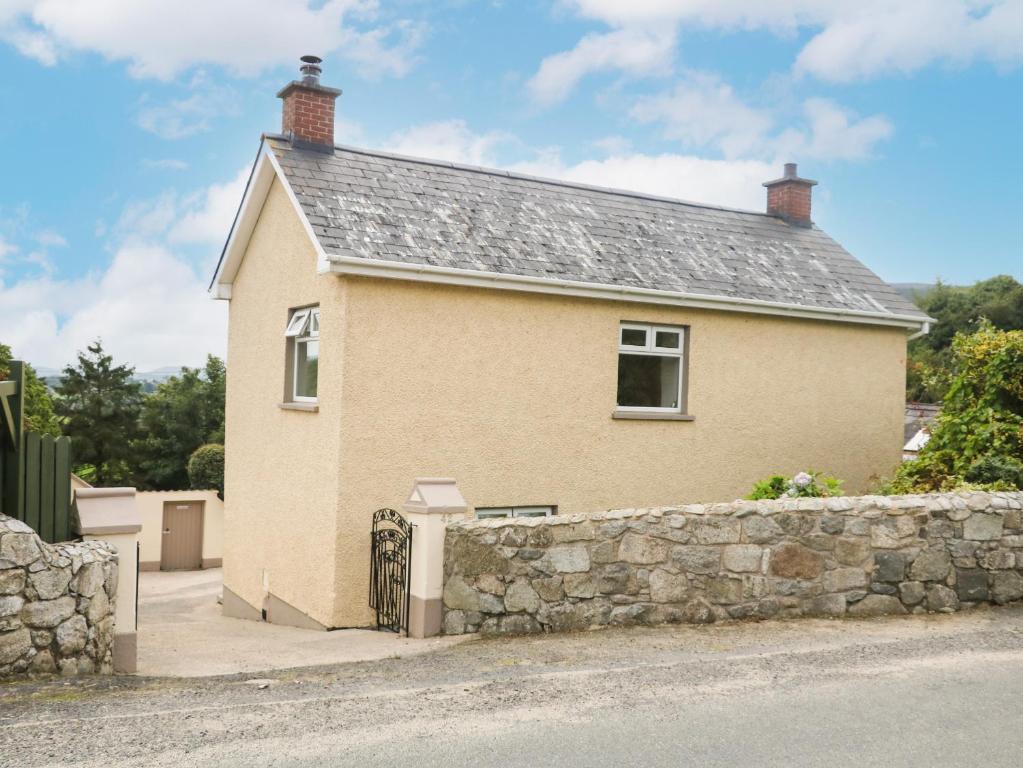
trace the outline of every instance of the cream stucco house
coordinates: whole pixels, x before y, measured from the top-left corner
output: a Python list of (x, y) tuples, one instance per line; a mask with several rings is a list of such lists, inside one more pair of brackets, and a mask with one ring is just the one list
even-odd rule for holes
[(304, 78), (285, 87), (283, 133), (263, 137), (247, 189), (210, 290), (230, 303), (224, 568), (226, 613), (314, 627), (367, 626), (370, 522), (374, 509), (399, 506), (416, 476), (453, 476), (477, 515), (565, 514), (608, 508), (736, 498), (767, 473), (813, 467), (833, 472), (857, 492), (900, 462), (907, 337), (926, 330), (928, 318), (810, 222), (810, 186), (790, 165), (782, 178), (767, 184), (767, 213), (741, 211), (334, 145), (333, 105), (340, 92), (320, 85), (317, 61), (304, 67)]

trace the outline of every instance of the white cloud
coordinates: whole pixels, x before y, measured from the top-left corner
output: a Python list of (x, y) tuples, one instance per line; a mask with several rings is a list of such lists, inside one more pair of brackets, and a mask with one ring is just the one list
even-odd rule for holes
[(188, 86), (189, 94), (183, 98), (170, 100), (162, 103), (152, 101), (148, 96), (143, 98), (136, 119), (140, 127), (162, 138), (170, 140), (180, 139), (211, 130), (213, 118), (238, 113), (237, 97), (233, 89), (213, 84), (203, 71), (193, 76)]
[(564, 164), (556, 154), (534, 161), (514, 164), (509, 169), (529, 174), (686, 200), (700, 203), (760, 211), (765, 203), (762, 182), (778, 175), (778, 168), (767, 163), (754, 160), (711, 160), (693, 156), (668, 153), (656, 155), (633, 153), (596, 160), (587, 160), (574, 164)]
[(90, 0), (7, 0), (0, 12), (0, 38), (14, 45), (20, 52), (50, 66), (72, 52), (95, 52), (112, 61), (127, 61), (133, 76), (168, 79), (197, 65), (220, 65), (239, 75), (252, 76), (268, 68), (297, 61), (305, 53), (332, 54), (356, 63), (363, 73), (371, 75), (402, 75), (412, 66), (423, 32), (421, 25), (405, 20), (381, 22), (376, 0), (216, 0)]
[(669, 93), (638, 100), (632, 111), (634, 117), (644, 122), (658, 121), (664, 125), (664, 135), (668, 138), (678, 140), (689, 146), (703, 147), (712, 145), (718, 147), (726, 157), (738, 157), (762, 150), (765, 137), (774, 122), (767, 111), (750, 107), (735, 94), (732, 87), (712, 73), (691, 73)]
[(242, 198), (251, 169), (247, 167), (240, 170), (238, 174), (228, 182), (212, 185), (198, 195), (194, 195), (187, 201), (178, 215), (176, 222), (168, 231), (168, 240), (172, 243), (206, 244), (220, 246), (225, 242)]
[(565, 99), (581, 79), (590, 74), (603, 71), (618, 71), (634, 77), (656, 74), (667, 74), (671, 69), (675, 39), (673, 27), (627, 28), (601, 34), (591, 34), (583, 37), (573, 49), (552, 55), (543, 60), (537, 72), (526, 84), (531, 94), (540, 104), (552, 104)]
[[(60, 367), (72, 360), (76, 352), (98, 337), (115, 357), (144, 369), (167, 365), (200, 365), (208, 352), (223, 355), (226, 348), (226, 304), (210, 300), (206, 291), (209, 276), (240, 201), (248, 172), (247, 167), (233, 179), (184, 196), (170, 191), (150, 200), (127, 204), (110, 236), (113, 256), (107, 268), (76, 278), (59, 278), (46, 261), (36, 260), (37, 273), (5, 282), (0, 275), (0, 324), (4, 341), (13, 347), (16, 354), (37, 365)], [(36, 239), (58, 245), (56, 238), (43, 233)], [(32, 263), (34, 254), (45, 260), (45, 253), (35, 252), (21, 261)], [(203, 254), (196, 260), (190, 252), (197, 246)]]
[(50, 230), (45, 230), (38, 233), (35, 239), (40, 245), (47, 248), (56, 247), (66, 247), (68, 244), (67, 240), (57, 232)]
[(37, 365), (60, 367), (73, 360), (75, 353), (101, 337), (107, 350), (117, 358), (144, 369), (176, 364), (199, 365), (208, 353), (225, 353), (226, 303), (210, 301), (205, 291), (205, 282), (187, 263), (162, 247), (125, 245), (118, 250), (104, 274), (91, 274), (76, 280), (59, 280), (50, 275), (25, 279), (9, 285), (0, 282), (0, 325), (4, 330), (4, 339), (17, 355)]
[[(1023, 65), (1023, 4), (1018, 0), (776, 0), (765, 2), (734, 0), (566, 0), (561, 4), (582, 17), (604, 23), (613, 29), (612, 33), (586, 35), (574, 49), (545, 58), (533, 80), (545, 86), (538, 95), (552, 102), (564, 97), (587, 72), (610, 68), (636, 75), (631, 61), (604, 54), (592, 42), (657, 29), (663, 40), (672, 40), (680, 30), (695, 27), (731, 32), (739, 30), (767, 30), (787, 37), (800, 30), (810, 31), (810, 38), (796, 57), (794, 71), (832, 82), (848, 82), (893, 73), (908, 74), (935, 63), (963, 65), (982, 60), (1002, 67)], [(670, 58), (671, 50), (660, 51), (666, 61)]]
[(745, 158), (855, 160), (870, 156), (878, 143), (889, 138), (895, 130), (886, 117), (877, 115), (862, 118), (827, 99), (811, 98), (802, 103), (802, 117), (785, 117), (794, 124), (779, 131), (776, 127), (781, 116), (775, 107), (754, 107), (742, 100), (727, 83), (711, 73), (692, 72), (669, 93), (638, 99), (631, 114), (640, 121), (661, 123), (664, 137), (682, 142), (688, 148), (713, 149), (721, 152), (726, 159)]
[(394, 134), (385, 141), (382, 148), (388, 151), (417, 157), (478, 165), (494, 165), (497, 161), (496, 151), (501, 145), (516, 141), (512, 135), (499, 131), (477, 134), (471, 131), (465, 121), (456, 119), (419, 125)]
[(0, 235), (0, 263), (2, 263), (8, 256), (17, 252), (19, 247), (9, 242)]

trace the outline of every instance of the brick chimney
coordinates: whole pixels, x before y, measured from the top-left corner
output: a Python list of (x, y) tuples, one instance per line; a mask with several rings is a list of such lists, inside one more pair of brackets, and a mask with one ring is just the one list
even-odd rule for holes
[(302, 80), (292, 81), (278, 92), (277, 96), (283, 100), (282, 121), (282, 132), (296, 144), (305, 148), (332, 151), (334, 144), (334, 116), (335, 100), (343, 91), (321, 85), (320, 80), (322, 58), (309, 55), (301, 57)]
[(783, 178), (763, 183), (767, 190), (767, 215), (777, 216), (794, 225), (808, 227), (812, 225), (811, 214), (811, 190), (818, 182), (798, 177), (796, 163), (785, 163)]

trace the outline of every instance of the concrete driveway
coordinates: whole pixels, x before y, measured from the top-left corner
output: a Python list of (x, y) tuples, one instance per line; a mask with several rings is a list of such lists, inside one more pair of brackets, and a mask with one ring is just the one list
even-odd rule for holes
[(460, 642), (463, 638), (410, 639), (385, 632), (354, 629), (323, 632), (224, 617), (218, 603), (222, 578), (221, 568), (200, 571), (144, 572), (139, 577), (138, 672), (148, 676), (197, 677), (266, 671), (308, 666), (375, 660), (420, 654)]

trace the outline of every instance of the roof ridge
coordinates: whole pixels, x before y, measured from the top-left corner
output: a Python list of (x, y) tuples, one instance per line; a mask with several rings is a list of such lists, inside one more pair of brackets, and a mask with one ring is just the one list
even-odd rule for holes
[[(783, 219), (765, 212), (694, 201), (613, 187), (608, 187), (539, 176), (503, 169), (414, 156), (380, 150), (335, 143), (333, 149), (373, 157), (377, 157), (508, 178), (607, 194), (681, 205), (705, 209), (756, 216), (784, 223)], [(287, 142), (293, 150), (301, 151), (302, 147), (296, 147), (286, 135), (272, 133), (264, 133), (263, 138)], [(817, 229), (815, 224), (810, 229)]]

